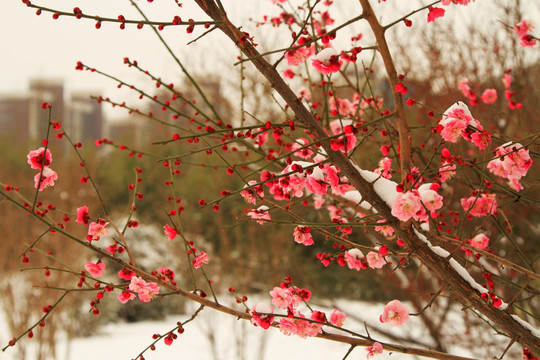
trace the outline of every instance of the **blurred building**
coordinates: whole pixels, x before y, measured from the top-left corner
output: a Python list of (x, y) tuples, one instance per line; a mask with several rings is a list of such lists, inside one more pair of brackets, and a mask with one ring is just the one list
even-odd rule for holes
[(66, 110), (64, 96), (64, 89), (63, 82), (59, 80), (41, 79), (35, 79), (30, 81), (29, 98), (30, 96), (29, 110), (29, 123), (28, 136), (31, 138), (44, 138), (46, 134), (48, 125), (49, 117), (48, 111), (42, 110), (41, 105), (44, 101), (52, 106), (51, 120), (65, 124), (65, 115)]
[(67, 98), (65, 92), (63, 82), (59, 80), (43, 79), (33, 79), (29, 85), (29, 91), (23, 94), (0, 96), (0, 136), (13, 138), (17, 142), (30, 139), (41, 139), (46, 136), (49, 118), (49, 112), (40, 108), (43, 101), (52, 105), (51, 120), (61, 123), (74, 141), (92, 140), (102, 137), (104, 120), (101, 105), (94, 100), (90, 99), (89, 95), (75, 94)]
[(103, 138), (104, 118), (101, 105), (97, 103), (95, 99), (90, 98), (90, 94), (80, 93), (72, 94), (70, 101), (67, 107), (67, 112), (69, 121), (67, 123), (67, 130), (74, 141), (93, 140)]
[(26, 96), (9, 95), (11, 96), (0, 97), (0, 135), (9, 136), (15, 141), (20, 142), (27, 139), (29, 135), (30, 102), (30, 98)]

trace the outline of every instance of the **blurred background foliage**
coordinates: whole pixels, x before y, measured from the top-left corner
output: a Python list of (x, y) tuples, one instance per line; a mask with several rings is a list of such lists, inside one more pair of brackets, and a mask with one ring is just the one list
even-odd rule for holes
[[(80, 151), (109, 210), (109, 217), (120, 228), (124, 227), (134, 196), (128, 185), (137, 183), (136, 167), (143, 171), (136, 190), (144, 197), (135, 201), (136, 210), (131, 218), (138, 222), (138, 229), (129, 229), (126, 236), (144, 267), (150, 271), (162, 266), (174, 267), (180, 285), (190, 288), (188, 264), (181, 242), (167, 242), (162, 226), (171, 222), (167, 212), (182, 205), (184, 209), (180, 215), (182, 232), (197, 248), (210, 254), (208, 273), (219, 293), (226, 294), (228, 287), (235, 287), (238, 294), (254, 294), (278, 286), (285, 276), (292, 276), (294, 285), (312, 290), (317, 299), (349, 298), (367, 301), (388, 301), (406, 288), (410, 301), (423, 300), (414, 304), (420, 310), (424, 301), (430, 300), (438, 285), (416, 266), (405, 267), (387, 266), (373, 275), (373, 270), (355, 272), (332, 263), (330, 272), (315, 258), (318, 252), (337, 254), (333, 241), (324, 241), (324, 235), (314, 233), (316, 246), (306, 247), (294, 243), (292, 234), (294, 226), (286, 213), (272, 213), (275, 224), (255, 225), (244, 213), (250, 207), (238, 194), (219, 201), (219, 211), (213, 211), (212, 205), (199, 207), (199, 200), (210, 202), (221, 198), (221, 190), (240, 190), (245, 184), (237, 175), (226, 175), (226, 167), (214, 151), (210, 155), (204, 151), (182, 158), (176, 176), (163, 164), (163, 159), (203, 148), (204, 144), (194, 145), (184, 140), (162, 145), (148, 145), (153, 142), (170, 139), (174, 133), (187, 133), (132, 115), (135, 124), (130, 131), (113, 139), (115, 146), (95, 146), (92, 139), (84, 142)], [(399, 47), (398, 61), (410, 90), (408, 96), (430, 107), (412, 106), (406, 108), (411, 122), (415, 165), (422, 169), (426, 165), (432, 150), (439, 142), (430, 132), (442, 112), (457, 100), (465, 100), (456, 85), (463, 78), (468, 78), (479, 92), (486, 88), (496, 88), (500, 98), (495, 104), (470, 107), (473, 115), (488, 130), (502, 138), (521, 139), (537, 133), (540, 116), (538, 108), (540, 73), (538, 62), (526, 60), (524, 51), (517, 49), (510, 30), (494, 36), (471, 29), (469, 41), (441, 39), (450, 31), (435, 24), (429, 32), (416, 27), (418, 44), (396, 41), (392, 44)], [(29, 266), (39, 267), (65, 264), (80, 272), (91, 254), (56, 235), (46, 234), (30, 254), (28, 245), (48, 229), (3, 201), (0, 205), (0, 231), (3, 235), (0, 251), (4, 256), (1, 268), (5, 279), (11, 278), (27, 286), (65, 284), (65, 275), (55, 272), (45, 279), (42, 270), (20, 272), (22, 252), (30, 256)], [(65, 140), (52, 139), (50, 146), (54, 157), (52, 168), (58, 172), (60, 177), (52, 192), (44, 191), (38, 196), (44, 207), (51, 203), (72, 217), (67, 228), (83, 240), (85, 229), (74, 224), (75, 208), (84, 205), (89, 206), (92, 217), (105, 217), (97, 197), (89, 184), (82, 184), (80, 178), (86, 175), (75, 154)], [(51, 327), (60, 324), (73, 336), (92, 333), (100, 321), (156, 319), (165, 315), (183, 311), (184, 301), (174, 296), (162, 297), (149, 307), (134, 301), (122, 306), (110, 296), (103, 300), (100, 309), (110, 315), (90, 321), (91, 313), (81, 317), (61, 316), (51, 318)], [(499, 188), (500, 204), (520, 248), (534, 261), (540, 256), (538, 202), (524, 200)], [(38, 147), (38, 141), (16, 142), (7, 137), (0, 140), (2, 181), (19, 187), (26, 198), (33, 199), (33, 172), (26, 163), (26, 153)], [(56, 301), (54, 291), (33, 290), (23, 296), (28, 301), (17, 307), (20, 298), (11, 280), (0, 282), (4, 312), (16, 307), (20, 313), (10, 326), (13, 333), (22, 333), (39, 315), (27, 302), (46, 304)], [(271, 98), (271, 91), (246, 70), (245, 93), (249, 94), (244, 105), (252, 113), (245, 115), (246, 124), (287, 121), (284, 110), (260, 100)], [(231, 99), (214, 87), (227, 81), (215, 74), (200, 74), (202, 89), (212, 94), (211, 101), (222, 119), (240, 119), (237, 109), (238, 93), (232, 93)], [(388, 141), (380, 133), (382, 126), (368, 136), (360, 152), (353, 156), (358, 164), (369, 170), (375, 169), (380, 158), (379, 147)], [(349, 66), (343, 75), (369, 80), (375, 94), (388, 94), (379, 63), (365, 70), (359, 64)], [(494, 224), (482, 224), (476, 219), (467, 224), (472, 228), (483, 228), (492, 234), (494, 243), (505, 251), (509, 260), (521, 262), (515, 248)], [(508, 109), (501, 80), (502, 73), (511, 66), (514, 80), (512, 90), (516, 91), (523, 108), (518, 111)], [(538, 199), (539, 166), (534, 165), (524, 180), (527, 189), (523, 194), (530, 199)], [(295, 199), (295, 208), (301, 217), (315, 221), (332, 222), (324, 211), (314, 216), (312, 209)], [(473, 190), (465, 184), (455, 184), (454, 204), (445, 202), (445, 208), (460, 210), (458, 200)], [(348, 239), (357, 243), (377, 243), (377, 236), (358, 228)], [(236, 152), (226, 152), (230, 164), (256, 160), (257, 155), (244, 156), (244, 148)], [(67, 310), (76, 302), (83, 309), (89, 309), (90, 298), (78, 293), (62, 306)], [(516, 23), (520, 16), (511, 5), (503, 5), (501, 15), (508, 24)], [(158, 104), (146, 103), (155, 118), (172, 123), (170, 111), (163, 112)], [(186, 80), (180, 87), (187, 98), (205, 104)], [(461, 141), (452, 148), (471, 158), (477, 155), (475, 149)], [(538, 162), (539, 149), (537, 136), (527, 140), (533, 161)], [(269, 160), (261, 160), (243, 169), (239, 166), (234, 168), (246, 176), (256, 167), (269, 164)], [(349, 97), (359, 89), (336, 83), (340, 96)], [(431, 324), (433, 339), (443, 351), (442, 333)], [(537, 315), (540, 304), (532, 299), (529, 310)], [(51, 210), (50, 215), (61, 222), (65, 213)], [(191, 109), (180, 101), (172, 106), (187, 112)], [(287, 132), (294, 138), (302, 136), (302, 129)], [(197, 126), (186, 121), (183, 127), (193, 131)], [(113, 279), (117, 270), (112, 265), (107, 274)], [(480, 183), (481, 174), (476, 173), (470, 182)], [(157, 99), (165, 99), (171, 95), (159, 91)], [(384, 95), (386, 109), (391, 108), (391, 99)], [(119, 150), (121, 143), (136, 151)], [(410, 56), (410, 46), (422, 53)], [(316, 110), (322, 116), (329, 109), (322, 107)], [(314, 93), (327, 91), (324, 87), (312, 89)], [(73, 326), (65, 325), (66, 318), (72, 319)], [(182, 199), (179, 203), (167, 199), (171, 197)], [(43, 354), (50, 354), (51, 348), (43, 348)], [(329, 232), (335, 231), (335, 226), (326, 226)], [(459, 56), (449, 56), (458, 48)], [(428, 115), (430, 109), (435, 112), (434, 118)], [(504, 141), (496, 139), (494, 144), (499, 145)], [(145, 142), (135, 141), (143, 135)], [(218, 138), (209, 141), (219, 145)], [(418, 64), (418, 56), (426, 60)], [(442, 221), (452, 221), (447, 215)]]

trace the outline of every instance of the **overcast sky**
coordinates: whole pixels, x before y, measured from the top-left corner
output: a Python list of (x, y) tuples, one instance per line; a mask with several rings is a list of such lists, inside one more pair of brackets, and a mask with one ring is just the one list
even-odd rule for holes
[[(114, 91), (114, 83), (104, 82), (101, 77), (85, 72), (78, 72), (73, 69), (78, 60), (122, 78), (136, 79), (141, 77), (122, 64), (122, 58), (127, 57), (138, 60), (140, 64), (160, 75), (174, 79), (179, 71), (149, 28), (138, 30), (128, 25), (124, 31), (119, 30), (117, 24), (104, 23), (99, 31), (94, 28), (95, 22), (88, 20), (77, 20), (71, 17), (62, 17), (58, 20), (52, 20), (50, 13), (44, 13), (40, 16), (35, 16), (35, 9), (28, 8), (19, 0), (0, 0), (0, 11), (3, 15), (0, 27), (1, 52), (0, 61), (0, 94), (26, 92), (30, 78), (51, 78), (63, 80), (68, 91), (90, 91), (107, 95)], [(236, 54), (230, 50), (232, 46), (222, 35), (214, 34), (194, 45), (184, 45), (195, 36), (186, 34), (185, 27), (167, 28), (162, 32), (178, 55), (187, 66), (200, 67), (210, 67), (217, 63), (216, 58), (233, 58)], [(32, 0), (35, 3), (70, 11), (77, 5), (87, 14), (115, 17), (122, 13), (126, 18), (140, 18), (127, 0)], [(169, 21), (177, 14), (184, 20), (191, 17), (196, 20), (207, 19), (190, 0), (184, 0), (183, 8), (178, 8), (173, 0), (158, 0), (151, 4), (139, 0), (151, 19)], [(269, 0), (223, 0), (231, 18), (238, 23), (245, 23), (249, 16), (260, 20), (265, 13), (277, 13)], [(335, 0), (347, 5), (336, 11), (345, 16), (353, 16), (352, 12), (361, 10), (356, 0)], [(464, 11), (455, 7), (452, 11), (478, 16), (482, 5), (492, 0), (479, 0)], [(403, 0), (390, 0), (377, 6), (388, 7), (391, 2), (400, 7), (411, 7), (415, 1)], [(425, 21), (426, 14), (418, 14), (417, 21)], [(277, 42), (275, 38), (263, 38), (262, 41)], [(393, 11), (387, 18), (397, 14), (402, 12)], [(247, 28), (253, 28), (253, 24), (247, 24)], [(450, 21), (444, 18), (440, 21)]]

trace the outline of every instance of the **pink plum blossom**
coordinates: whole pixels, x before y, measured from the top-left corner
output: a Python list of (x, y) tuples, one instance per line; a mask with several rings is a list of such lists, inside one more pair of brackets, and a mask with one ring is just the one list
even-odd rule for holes
[(312, 59), (312, 64), (316, 70), (323, 74), (327, 75), (331, 73), (334, 73), (339, 71), (344, 61), (339, 60), (339, 53), (334, 49), (329, 47), (322, 50)]
[(455, 175), (455, 171), (457, 167), (456, 164), (451, 164), (445, 161), (439, 169), (439, 174), (438, 172), (439, 180), (443, 183), (445, 182)]
[(423, 191), (419, 191), (420, 198), (423, 204), (427, 210), (431, 212), (432, 215), (439, 209), (443, 206), (443, 197), (436, 192), (436, 191), (429, 189)]
[(251, 317), (252, 315), (251, 322), (255, 325), (261, 326), (264, 329), (268, 329), (274, 320), (274, 316), (268, 314), (273, 314), (273, 307), (266, 303), (260, 303), (252, 306), (250, 313)]
[(382, 354), (383, 352), (383, 347), (379, 342), (375, 342), (372, 346), (366, 348), (366, 351), (368, 351), (367, 357), (365, 358), (369, 359), (375, 356), (375, 355)]
[(384, 308), (383, 313), (380, 318), (381, 323), (386, 323), (391, 326), (400, 326), (404, 323), (409, 319), (409, 312), (407, 307), (398, 300), (393, 300), (386, 304)]
[[(455, 143), (461, 136), (463, 132), (467, 127), (468, 121), (464, 119), (456, 117), (447, 117), (448, 121), (444, 122), (443, 129), (441, 132), (443, 139), (449, 142)], [(457, 114), (452, 114), (455, 115)]]
[(363, 253), (358, 249), (354, 248), (349, 250), (344, 253), (346, 262), (349, 268), (353, 269), (358, 271), (366, 268), (366, 266), (363, 261), (364, 257)]
[(295, 287), (276, 287), (269, 292), (272, 297), (272, 304), (279, 308), (286, 309), (295, 309), (301, 301), (302, 302), (308, 301), (311, 297), (311, 291), (306, 289), (302, 289)]
[[(332, 97), (329, 100), (328, 104), (332, 115), (335, 116), (339, 115), (344, 116), (350, 116), (354, 115), (354, 108), (352, 103), (347, 99), (343, 99), (337, 98), (337, 107), (336, 104), (336, 98)], [(339, 118), (337, 121), (340, 122)]]
[[(248, 184), (244, 186), (244, 190), (241, 191), (240, 194), (244, 199), (247, 203), (255, 204), (257, 199), (257, 196), (255, 196), (255, 192), (259, 197), (264, 197), (264, 191), (262, 186), (260, 185), (256, 185), (258, 181), (252, 180), (248, 182)], [(252, 189), (247, 187), (252, 186)]]
[(322, 179), (318, 179), (312, 176), (310, 176), (306, 179), (305, 183), (306, 189), (314, 194), (323, 195), (327, 193), (328, 188), (328, 184)]
[(469, 136), (466, 130), (469, 125), (480, 131), (483, 129), (479, 122), (473, 118), (466, 104), (458, 101), (445, 111), (445, 114), (439, 122), (439, 124), (442, 128), (440, 133), (444, 140), (454, 143), (462, 136), (469, 140)]
[(152, 282), (147, 282), (140, 277), (133, 276), (131, 282), (129, 286), (129, 290), (133, 291), (138, 293), (139, 299), (143, 302), (150, 302), (155, 295), (159, 294), (160, 289), (156, 283)]
[(302, 244), (306, 246), (313, 245), (314, 243), (312, 236), (310, 232), (311, 231), (310, 227), (300, 225), (295, 228), (294, 233), (293, 232), (295, 242)]
[[(391, 226), (387, 224), (383, 225), (381, 225), (375, 226), (375, 230), (385, 236), (392, 236), (394, 232), (394, 228)], [(381, 219), (376, 222), (378, 223), (385, 223), (388, 221), (384, 219)]]
[(483, 102), (487, 104), (491, 104), (495, 102), (497, 99), (497, 91), (494, 89), (486, 89), (483, 93), (480, 98)]
[(202, 251), (201, 252), (198, 256), (194, 257), (196, 258), (192, 261), (193, 266), (197, 269), (200, 268), (204, 265), (208, 264), (209, 260), (208, 254), (206, 252)]
[(316, 210), (317, 210), (321, 209), (325, 202), (325, 198), (322, 196), (314, 196), (313, 199), (314, 204), (313, 205)]
[(354, 149), (357, 139), (355, 138), (357, 137), (352, 134), (343, 134), (345, 135), (337, 138), (334, 138), (330, 140), (330, 144), (333, 151), (341, 151), (345, 153), (347, 153)]
[(178, 235), (178, 231), (173, 227), (172, 227), (167, 224), (163, 226), (165, 234), (167, 235), (169, 241), (171, 241)]
[(508, 73), (505, 73), (503, 76), (502, 82), (505, 88), (507, 89), (511, 87), (512, 80), (512, 76)]
[(340, 182), (339, 176), (335, 167), (333, 166), (326, 165), (322, 165), (322, 169), (321, 169), (324, 174), (325, 178), (325, 180), (329, 182), (331, 187), (333, 191), (338, 189), (339, 187), (339, 180)]
[(377, 252), (370, 251), (366, 256), (367, 262), (369, 267), (373, 269), (379, 269), (383, 267), (386, 263), (386, 262), (381, 254)]
[(485, 216), (489, 214), (496, 215), (497, 211), (497, 206), (496, 195), (491, 193), (485, 194), (485, 193), (478, 196), (472, 196), (468, 198), (461, 198), (461, 204), (464, 210), (468, 211), (470, 215), (478, 217)]
[(89, 215), (88, 206), (83, 206), (76, 209), (76, 222), (78, 223), (85, 224), (89, 224)]
[(31, 168), (41, 170), (42, 166), (49, 167), (52, 162), (52, 155), (50, 150), (48, 148), (45, 152), (45, 147), (40, 147), (39, 149), (30, 151), (27, 155), (27, 161)]
[(292, 145), (292, 146), (291, 150), (294, 151), (294, 155), (301, 158), (306, 159), (308, 159), (312, 157), (314, 153), (310, 148), (305, 146), (309, 144), (309, 142), (307, 139), (303, 138), (299, 138), (298, 137)]
[(103, 276), (103, 270), (104, 270), (106, 266), (103, 262), (94, 263), (87, 261), (85, 265), (85, 270), (92, 274), (92, 276), (96, 277), (100, 277)]
[[(350, 126), (354, 124), (353, 120), (349, 119), (337, 119), (332, 121), (329, 125), (331, 132), (335, 135), (339, 134), (344, 132), (345, 127)], [(330, 102), (332, 101), (331, 99)]]
[(514, 26), (514, 32), (519, 36), (521, 45), (524, 47), (531, 47), (536, 45), (536, 40), (531, 33), (534, 27), (531, 23), (523, 19), (519, 23)]
[(135, 296), (132, 292), (128, 291), (124, 291), (117, 297), (122, 304), (126, 304), (129, 301), (133, 300), (135, 297)]
[(458, 88), (463, 94), (465, 96), (471, 100), (475, 100), (476, 99), (476, 95), (475, 93), (471, 91), (469, 84), (469, 79), (467, 78), (463, 78), (458, 84)]
[(302, 96), (300, 97), (306, 100), (309, 101), (311, 100), (311, 94), (307, 89), (303, 88), (299, 90), (299, 94)]
[(260, 147), (267, 143), (268, 139), (268, 134), (265, 130), (265, 132), (257, 134), (254, 143)]
[(308, 322), (309, 321), (298, 319), (300, 318), (304, 318), (306, 316), (296, 311), (292, 314), (297, 318), (280, 318), (279, 325), (280, 331), (287, 335), (295, 334), (303, 338), (306, 338), (310, 336), (316, 336), (322, 332), (322, 325), (320, 324)]
[(422, 209), (419, 196), (413, 191), (409, 191), (405, 193), (399, 193), (394, 201), (391, 206), (392, 210), (392, 215), (396, 217), (402, 221), (407, 221), (414, 217), (416, 213)]
[(344, 322), (347, 317), (347, 315), (339, 310), (338, 309), (334, 309), (331, 314), (330, 317), (330, 323), (336, 326), (341, 327), (342, 327)]
[(107, 235), (109, 230), (105, 227), (110, 223), (103, 221), (105, 220), (101, 219), (100, 218), (98, 222), (93, 222), (89, 224), (89, 227), (87, 239), (90, 241), (96, 241), (100, 240), (101, 237)]
[(296, 334), (298, 330), (297, 329), (297, 324), (295, 320), (295, 319), (284, 318), (280, 318), (279, 323), (279, 328), (281, 332), (288, 336), (292, 334)]
[(283, 75), (284, 77), (289, 79), (293, 79), (293, 78), (295, 74), (293, 70), (291, 69), (286, 69), (285, 71), (284, 69)]
[(469, 240), (469, 244), (481, 250), (487, 248), (489, 244), (489, 238), (484, 234), (479, 234)]
[(39, 185), (39, 191), (41, 191), (50, 186), (54, 186), (54, 181), (58, 180), (58, 176), (56, 172), (48, 167), (45, 167), (41, 172), (35, 175), (34, 180), (35, 182), (34, 187), (37, 189)]
[(247, 215), (256, 220), (258, 224), (263, 225), (268, 221), (272, 220), (271, 219), (270, 213), (268, 211), (269, 208), (267, 206), (263, 205), (256, 209), (253, 209), (247, 213)]
[(427, 23), (432, 22), (436, 19), (440, 17), (443, 17), (445, 13), (445, 9), (430, 6), (429, 9), (429, 11), (427, 17)]
[(295, 300), (293, 299), (293, 295), (290, 289), (288, 288), (275, 287), (270, 293), (272, 297), (272, 303), (279, 308), (283, 309), (287, 309), (295, 306)]
[(124, 268), (118, 272), (118, 278), (130, 281), (135, 275), (135, 273), (128, 269), (126, 269)]
[(314, 54), (315, 50), (314, 45), (310, 45), (306, 46), (303, 46), (296, 49), (292, 49), (285, 52), (285, 58), (288, 64), (293, 66), (297, 66), (305, 62), (307, 58)]
[(174, 271), (168, 268), (159, 267), (158, 270), (158, 272), (164, 276), (169, 280), (172, 282), (174, 281), (175, 275)]
[[(441, 3), (446, 6), (452, 4), (450, 3), (462, 5), (467, 5), (472, 1), (470, 0), (442, 0)], [(474, 1), (476, 0), (471, 0)]]
[(376, 172), (374, 173), (381, 174), (382, 177), (386, 179), (390, 179), (391, 177), (392, 159), (387, 157), (385, 157), (379, 161), (379, 167), (373, 171)]
[(485, 130), (481, 131), (477, 131), (471, 134), (470, 139), (471, 137), (470, 141), (474, 144), (481, 150), (485, 149), (491, 142), (491, 133), (490, 133)]
[(497, 157), (489, 162), (487, 166), (489, 171), (498, 176), (505, 178), (509, 180), (509, 185), (517, 191), (523, 189), (520, 183), (520, 179), (525, 176), (532, 164), (532, 160), (529, 154), (529, 150), (525, 148), (519, 143), (516, 143), (511, 145), (505, 145), (498, 147), (495, 154)]

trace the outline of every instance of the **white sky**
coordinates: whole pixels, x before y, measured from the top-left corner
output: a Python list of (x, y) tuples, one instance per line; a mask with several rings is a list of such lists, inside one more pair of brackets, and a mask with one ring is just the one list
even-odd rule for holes
[[(73, 70), (78, 60), (123, 79), (142, 79), (141, 75), (123, 65), (124, 56), (138, 60), (141, 65), (171, 81), (178, 78), (179, 70), (149, 28), (138, 30), (128, 25), (124, 31), (119, 30), (117, 24), (104, 23), (99, 31), (94, 28), (94, 21), (64, 17), (53, 21), (50, 13), (44, 13), (40, 16), (35, 16), (35, 9), (28, 8), (19, 0), (1, 0), (0, 11), (4, 16), (0, 26), (0, 40), (2, 52), (0, 59), (0, 94), (13, 93), (24, 93), (28, 88), (29, 80), (33, 78), (51, 78), (64, 80), (67, 91), (89, 91), (95, 94), (114, 95), (115, 85), (94, 74)], [(194, 45), (184, 45), (195, 36), (186, 34), (185, 27), (167, 28), (162, 32), (185, 65), (196, 69), (213, 67), (217, 57), (234, 59), (235, 53), (230, 51), (232, 44), (221, 35), (213, 34)], [(70, 11), (77, 5), (87, 14), (115, 17), (122, 13), (126, 18), (140, 18), (127, 0), (33, 0), (34, 3)], [(139, 4), (146, 9), (151, 19), (169, 21), (177, 14), (185, 20), (191, 17), (197, 20), (207, 19), (191, 0), (183, 0), (183, 8), (178, 8), (173, 0), (158, 0), (151, 4), (140, 0)], [(251, 16), (255, 19), (261, 19), (263, 14), (276, 13), (269, 0), (222, 0), (230, 16), (236, 23), (244, 23), (249, 32), (255, 31), (252, 23), (246, 23), (247, 16)], [(488, 0), (478, 0), (467, 7), (445, 7), (450, 12), (477, 15)], [(358, 2), (353, 0), (335, 0), (348, 5), (337, 10), (336, 16), (353, 16), (361, 10)], [(404, 8), (412, 8), (417, 1), (403, 0), (390, 0), (377, 6), (388, 7), (392, 3)], [(270, 47), (277, 46), (279, 42), (276, 36), (257, 39), (273, 43)], [(424, 21), (426, 13), (420, 13), (413, 20)], [(437, 20), (450, 22), (450, 16)], [(284, 40), (288, 43), (291, 39), (287, 36)], [(397, 16), (395, 11), (388, 16)]]

